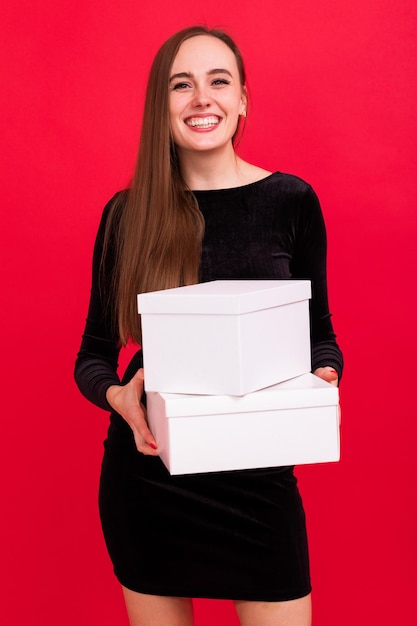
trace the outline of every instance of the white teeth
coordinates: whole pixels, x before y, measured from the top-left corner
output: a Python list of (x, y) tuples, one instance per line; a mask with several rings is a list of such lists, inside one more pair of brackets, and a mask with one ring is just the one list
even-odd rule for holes
[(193, 127), (204, 128), (209, 128), (218, 125), (220, 119), (216, 116), (209, 116), (202, 118), (190, 118), (186, 120), (186, 124)]

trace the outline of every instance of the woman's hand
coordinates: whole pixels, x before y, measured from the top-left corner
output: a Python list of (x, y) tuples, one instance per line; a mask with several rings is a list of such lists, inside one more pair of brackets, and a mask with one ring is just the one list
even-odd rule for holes
[(336, 370), (329, 366), (321, 367), (316, 369), (313, 373), (327, 382), (337, 387), (338, 385), (338, 374)]
[[(325, 367), (321, 367), (316, 369), (313, 373), (324, 380), (337, 387), (338, 385), (338, 372), (331, 367), (327, 366)], [(341, 408), (339, 403), (338, 407), (339, 427), (341, 423)]]
[(138, 451), (146, 455), (158, 456), (156, 441), (148, 427), (146, 415), (146, 410), (141, 401), (144, 388), (144, 371), (141, 367), (133, 377), (130, 382), (123, 386), (115, 385), (110, 386), (107, 390), (106, 395), (107, 400), (114, 410), (123, 417), (129, 425), (133, 432), (135, 443)]

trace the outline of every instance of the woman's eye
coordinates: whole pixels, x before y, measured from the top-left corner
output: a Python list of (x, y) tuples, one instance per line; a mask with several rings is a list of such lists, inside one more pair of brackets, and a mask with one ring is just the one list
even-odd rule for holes
[(185, 83), (176, 83), (172, 88), (172, 90), (181, 90), (185, 89), (189, 87), (189, 84)]
[(229, 82), (228, 80), (219, 78), (220, 79), (215, 79), (212, 84), (215, 86), (227, 85), (230, 84), (230, 80)]

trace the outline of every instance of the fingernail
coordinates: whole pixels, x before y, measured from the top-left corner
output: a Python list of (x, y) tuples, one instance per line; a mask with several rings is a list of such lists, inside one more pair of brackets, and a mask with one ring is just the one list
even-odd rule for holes
[(329, 373), (332, 373), (338, 375), (338, 372), (336, 370), (332, 369), (331, 370), (330, 368)]
[(149, 446), (154, 450), (158, 449), (157, 448), (156, 444), (152, 443), (149, 443)]

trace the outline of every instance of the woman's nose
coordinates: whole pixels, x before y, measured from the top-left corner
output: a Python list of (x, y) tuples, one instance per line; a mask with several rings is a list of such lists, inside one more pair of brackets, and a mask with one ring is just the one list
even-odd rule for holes
[(193, 105), (197, 107), (206, 108), (210, 106), (212, 101), (210, 95), (208, 94), (206, 89), (202, 87), (199, 87), (195, 89)]

